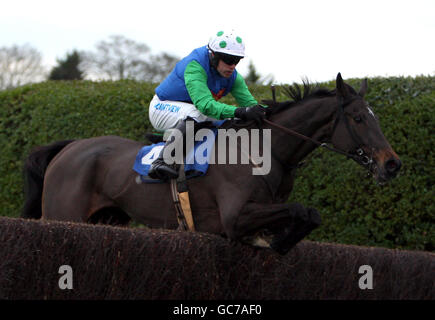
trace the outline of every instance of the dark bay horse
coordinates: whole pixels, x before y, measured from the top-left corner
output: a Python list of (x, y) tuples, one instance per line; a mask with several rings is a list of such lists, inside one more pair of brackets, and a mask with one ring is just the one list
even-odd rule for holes
[[(267, 243), (280, 253), (284, 253), (321, 223), (316, 209), (308, 209), (298, 204), (286, 204), (293, 187), (294, 174), (298, 163), (319, 145), (312, 141), (290, 134), (285, 129), (291, 129), (309, 138), (322, 143), (330, 143), (337, 150), (352, 157), (355, 161), (369, 170), (379, 182), (384, 182), (396, 176), (402, 163), (382, 133), (377, 118), (364, 99), (368, 81), (364, 80), (358, 93), (341, 79), (338, 73), (335, 90), (316, 89), (306, 84), (303, 95), (298, 86), (288, 88), (294, 101), (283, 102), (265, 101), (269, 106), (268, 121), (262, 124), (260, 129), (271, 129), (271, 171), (265, 175), (252, 175), (252, 164), (212, 164), (204, 176), (188, 180), (189, 194), (196, 230), (223, 235), (233, 240), (243, 240), (262, 232), (267, 235)], [(38, 148), (30, 154), (25, 165), (26, 187), (26, 201), (21, 217), (97, 223), (127, 224), (131, 218), (152, 228), (177, 228), (178, 224), (169, 183), (151, 184), (140, 183), (136, 172), (131, 169), (142, 143), (115, 136), (105, 136), (72, 141), (62, 141)]]

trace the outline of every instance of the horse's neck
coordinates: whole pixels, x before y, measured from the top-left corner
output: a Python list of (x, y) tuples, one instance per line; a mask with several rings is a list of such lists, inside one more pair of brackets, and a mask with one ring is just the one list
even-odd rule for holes
[[(327, 141), (330, 137), (329, 136), (333, 119), (337, 109), (336, 97), (326, 97), (324, 98), (312, 99), (295, 106), (278, 114), (275, 122), (313, 139), (323, 142)], [(288, 165), (296, 165), (311, 152), (317, 147), (314, 143), (302, 139), (282, 132), (276, 132), (275, 139), (272, 144), (280, 155), (281, 161)]]

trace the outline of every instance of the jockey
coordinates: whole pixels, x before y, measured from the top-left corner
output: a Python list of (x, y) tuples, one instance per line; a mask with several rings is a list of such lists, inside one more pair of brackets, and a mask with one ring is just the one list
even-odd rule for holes
[[(237, 64), (245, 56), (245, 46), (243, 40), (233, 31), (220, 31), (210, 39), (208, 45), (195, 49), (187, 56), (177, 63), (174, 69), (168, 76), (155, 90), (155, 94), (149, 106), (149, 118), (151, 123), (156, 130), (163, 131), (174, 128), (178, 129), (183, 135), (183, 140), (186, 132), (186, 119), (192, 119), (197, 122), (202, 122), (212, 120), (219, 120), (236, 117), (245, 120), (254, 120), (258, 123), (261, 123), (265, 115), (264, 107), (258, 104), (250, 92), (243, 78), (235, 69)], [(177, 135), (171, 135), (167, 140), (165, 146), (152, 164), (148, 176), (154, 179), (173, 179), (178, 177), (179, 165), (168, 165), (164, 159), (164, 149), (176, 139)], [(233, 95), (239, 107), (218, 102), (219, 99), (229, 93)]]

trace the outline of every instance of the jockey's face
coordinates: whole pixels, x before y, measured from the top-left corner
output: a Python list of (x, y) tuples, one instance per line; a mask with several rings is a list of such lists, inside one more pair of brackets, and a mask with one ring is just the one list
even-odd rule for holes
[(217, 66), (217, 70), (222, 77), (228, 78), (231, 76), (234, 71), (236, 67), (236, 64), (229, 65), (224, 62), (221, 60), (219, 60), (219, 62)]

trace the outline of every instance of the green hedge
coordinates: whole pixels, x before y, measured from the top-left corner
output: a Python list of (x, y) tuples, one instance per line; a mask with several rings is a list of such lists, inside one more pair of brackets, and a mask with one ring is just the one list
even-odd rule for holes
[(1, 206), (0, 215), (9, 216), (18, 216), (23, 202), (21, 169), (24, 158), (34, 146), (50, 143), (57, 140), (86, 138), (96, 136), (112, 134), (123, 136), (128, 138), (145, 140), (144, 133), (150, 125), (147, 112), (149, 102), (152, 98), (155, 85), (130, 81), (108, 82), (73, 81), (69, 82), (59, 81), (53, 81), (21, 87), (17, 89), (0, 92), (0, 138), (2, 149), (0, 160), (0, 181), (1, 185), (0, 200)]
[[(385, 135), (403, 162), (401, 174), (389, 184), (381, 187), (359, 166), (341, 156), (318, 149), (310, 155), (305, 166), (299, 170), (294, 191), (289, 200), (317, 208), (321, 213), (324, 222), (309, 238), (315, 240), (361, 245), (434, 251), (435, 241), (433, 193), (434, 175), (434, 141), (435, 77), (423, 76), (414, 78), (369, 78), (369, 90), (366, 98), (379, 118)], [(17, 217), (23, 202), (21, 169), (23, 160), (32, 147), (57, 140), (113, 134), (144, 141), (144, 133), (151, 131), (147, 111), (155, 85), (133, 81), (101, 82), (79, 81), (64, 82), (57, 81), (30, 85), (11, 90), (0, 92), (0, 138), (2, 149), (0, 160), (0, 215)], [(271, 99), (270, 88), (263, 86), (252, 86), (251, 90), (257, 99)], [(358, 89), (360, 79), (351, 79), (346, 81)], [(279, 89), (277, 95), (278, 100), (287, 99)], [(335, 84), (331, 82), (322, 85), (332, 88)], [(225, 98), (225, 102), (233, 102), (232, 98)]]

